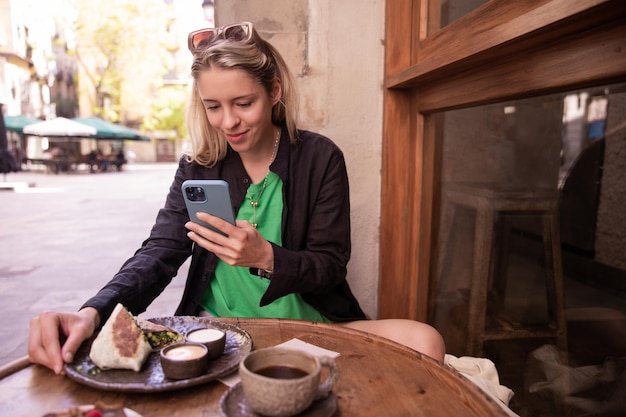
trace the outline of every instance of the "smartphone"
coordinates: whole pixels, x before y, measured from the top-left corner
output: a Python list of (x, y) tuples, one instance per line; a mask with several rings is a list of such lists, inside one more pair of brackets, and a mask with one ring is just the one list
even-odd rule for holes
[(213, 230), (226, 236), (227, 234), (200, 220), (196, 216), (198, 212), (205, 212), (218, 217), (234, 225), (235, 223), (235, 218), (229, 193), (229, 187), (227, 182), (223, 180), (185, 180), (182, 185), (182, 192), (189, 215), (191, 221), (195, 222)]

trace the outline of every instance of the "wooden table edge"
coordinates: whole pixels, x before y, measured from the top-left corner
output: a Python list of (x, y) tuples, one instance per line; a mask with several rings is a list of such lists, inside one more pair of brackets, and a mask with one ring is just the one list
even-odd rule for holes
[(340, 327), (343, 333), (351, 334), (356, 336), (374, 340), (392, 346), (396, 349), (402, 351), (406, 354), (415, 355), (421, 358), (445, 367), (443, 363), (432, 358), (422, 353), (392, 340), (364, 331), (348, 327), (335, 323), (326, 323), (303, 320), (289, 319), (248, 318), (220, 318), (219, 320), (227, 323), (239, 325), (245, 328), (246, 324), (261, 326), (287, 326), (291, 325), (302, 326), (306, 326), (314, 328), (334, 330)]
[(33, 364), (29, 359), (27, 355), (20, 358), (14, 360), (0, 367), (0, 380), (17, 372)]

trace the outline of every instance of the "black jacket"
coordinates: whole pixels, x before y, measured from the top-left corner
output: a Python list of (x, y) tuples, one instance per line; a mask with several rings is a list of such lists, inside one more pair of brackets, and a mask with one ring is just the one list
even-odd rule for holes
[[(332, 321), (364, 320), (365, 316), (346, 281), (346, 267), (350, 257), (350, 212), (348, 180), (344, 157), (340, 149), (326, 137), (307, 131), (300, 131), (297, 143), (291, 145), (284, 129), (277, 155), (270, 169), (283, 180), (282, 248), (274, 244), (274, 271), (269, 287), (260, 300), (260, 305), (266, 305), (287, 294), (300, 293), (303, 299)], [(143, 312), (171, 281), (188, 256), (193, 255), (182, 300), (176, 311), (176, 315), (197, 315), (201, 309), (199, 302), (215, 269), (217, 257), (199, 246), (192, 245), (184, 225), (189, 219), (180, 187), (186, 179), (225, 179), (229, 184), (235, 214), (244, 200), (250, 180), (237, 153), (231, 150), (225, 159), (210, 169), (181, 158), (164, 207), (160, 210), (149, 237), (106, 286), (82, 306), (97, 308), (103, 323), (119, 301), (135, 314)]]

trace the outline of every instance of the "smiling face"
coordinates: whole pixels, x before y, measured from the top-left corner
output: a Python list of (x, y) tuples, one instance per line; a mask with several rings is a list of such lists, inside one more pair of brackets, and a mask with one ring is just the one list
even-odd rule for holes
[(281, 94), (280, 82), (275, 81), (270, 95), (266, 89), (243, 70), (235, 69), (224, 69), (213, 67), (201, 73), (197, 79), (197, 85), (198, 93), (204, 104), (209, 123), (215, 128), (223, 133), (232, 148), (243, 156), (264, 155), (273, 147), (274, 135), (275, 130), (272, 124), (272, 106), (280, 100)]

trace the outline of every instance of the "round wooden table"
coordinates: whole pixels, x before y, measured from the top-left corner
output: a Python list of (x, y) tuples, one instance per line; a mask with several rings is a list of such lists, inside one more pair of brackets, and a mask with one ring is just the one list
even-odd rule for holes
[[(506, 416), (505, 412), (475, 385), (454, 370), (401, 345), (374, 335), (335, 325), (289, 320), (267, 319), (221, 319), (222, 321), (238, 325), (247, 331), (253, 339), (254, 349), (276, 345), (294, 338), (340, 353), (336, 360), (340, 371), (340, 378), (333, 391), (337, 397), (338, 409), (334, 416), (455, 416)], [(122, 404), (145, 417), (220, 416), (218, 404), (227, 387), (218, 381), (176, 391), (153, 393), (124, 393), (98, 390), (81, 384), (63, 376), (58, 376), (45, 367), (30, 364), (26, 357), (0, 368), (0, 415), (38, 417), (52, 411), (61, 411), (77, 405), (92, 404), (98, 400), (108, 403)]]

